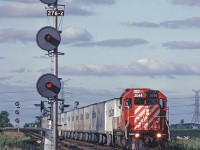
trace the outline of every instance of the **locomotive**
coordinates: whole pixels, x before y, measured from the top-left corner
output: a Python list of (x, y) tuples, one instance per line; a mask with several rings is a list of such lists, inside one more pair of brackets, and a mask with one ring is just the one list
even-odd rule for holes
[[(107, 145), (108, 146), (117, 146), (127, 150), (130, 149), (141, 150), (145, 149), (156, 148), (162, 150), (166, 149), (170, 137), (169, 128), (167, 100), (167, 97), (162, 93), (158, 90), (152, 90), (148, 88), (132, 88), (130, 89), (125, 89), (120, 98), (116, 98), (93, 104), (61, 113), (58, 114), (58, 125), (59, 136), (72, 139)], [(42, 117), (42, 129), (48, 128), (48, 117)]]

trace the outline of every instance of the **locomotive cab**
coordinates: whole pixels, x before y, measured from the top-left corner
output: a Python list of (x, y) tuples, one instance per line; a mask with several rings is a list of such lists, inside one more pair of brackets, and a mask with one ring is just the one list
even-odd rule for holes
[[(126, 139), (130, 141), (130, 139), (134, 141), (138, 141), (141, 140), (143, 145), (145, 145), (148, 147), (153, 147), (158, 146), (159, 143), (163, 143), (167, 142), (169, 134), (169, 130), (168, 123), (166, 115), (167, 111), (167, 97), (159, 91), (157, 90), (146, 89), (148, 88), (144, 89), (127, 89), (123, 92), (121, 97), (122, 109), (122, 117), (125, 122), (124, 121), (125, 127), (124, 125), (125, 135)], [(164, 145), (166, 144), (160, 144), (162, 145), (160, 146)]]

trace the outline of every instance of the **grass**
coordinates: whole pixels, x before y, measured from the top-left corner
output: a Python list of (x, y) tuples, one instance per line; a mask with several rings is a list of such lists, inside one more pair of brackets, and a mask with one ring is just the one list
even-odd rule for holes
[[(171, 140), (169, 144), (170, 150), (200, 150), (200, 130), (198, 129), (177, 129), (179, 130), (175, 129), (177, 130), (171, 130)], [(184, 137), (184, 136), (188, 136), (189, 138), (188, 140), (184, 139), (178, 139), (176, 138), (177, 136)]]
[(170, 150), (200, 150), (200, 144), (199, 140), (200, 140), (199, 138), (194, 138), (196, 139), (182, 140), (172, 139), (169, 144)]
[(30, 149), (29, 147), (31, 147), (31, 150), (33, 146), (34, 147), (36, 148), (37, 147), (37, 149), (41, 149), (39, 148), (38, 147), (41, 147), (42, 150), (42, 145), (37, 144), (36, 141), (32, 140), (30, 136), (25, 136), (19, 137), (13, 136), (15, 137), (7, 136), (1, 133), (0, 136), (0, 149), (5, 149), (5, 147), (13, 148), (15, 147), (19, 148), (23, 148)]

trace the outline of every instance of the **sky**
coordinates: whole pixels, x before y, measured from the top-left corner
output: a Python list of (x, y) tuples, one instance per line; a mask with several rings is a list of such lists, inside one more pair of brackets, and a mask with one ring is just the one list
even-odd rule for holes
[[(79, 101), (80, 107), (89, 104), (119, 97), (125, 88), (149, 88), (163, 92), (168, 98), (170, 123), (179, 123), (182, 118), (186, 122), (191, 122), (193, 117), (195, 106), (195, 94), (194, 90), (200, 90), (200, 51), (200, 0), (83, 0), (58, 0), (59, 4), (66, 5), (58, 7), (65, 10), (65, 17), (58, 17), (58, 28), (61, 33), (61, 42), (58, 48), (58, 51), (65, 54), (58, 57), (58, 73), (64, 85), (62, 89), (60, 97), (65, 99), (65, 103), (74, 106), (75, 101)], [(0, 43), (1, 51), (0, 60), (1, 64), (0, 81), (0, 111), (9, 111), (11, 124), (16, 125), (15, 120), (18, 116), (14, 113), (16, 109), (15, 102), (20, 102), (20, 124), (35, 122), (35, 116), (41, 115), (40, 109), (33, 105), (46, 100), (39, 95), (36, 89), (36, 82), (41, 75), (47, 73), (52, 73), (52, 60), (47, 51), (40, 49), (36, 42), (36, 36), (39, 30), (46, 26), (53, 26), (53, 18), (46, 16), (47, 5), (38, 0), (0, 0)], [(45, 104), (47, 108), (49, 104)]]

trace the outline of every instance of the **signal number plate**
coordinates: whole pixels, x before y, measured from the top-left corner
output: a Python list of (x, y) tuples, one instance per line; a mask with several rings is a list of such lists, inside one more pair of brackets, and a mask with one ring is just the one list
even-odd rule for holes
[(47, 16), (64, 16), (64, 10), (47, 10)]

